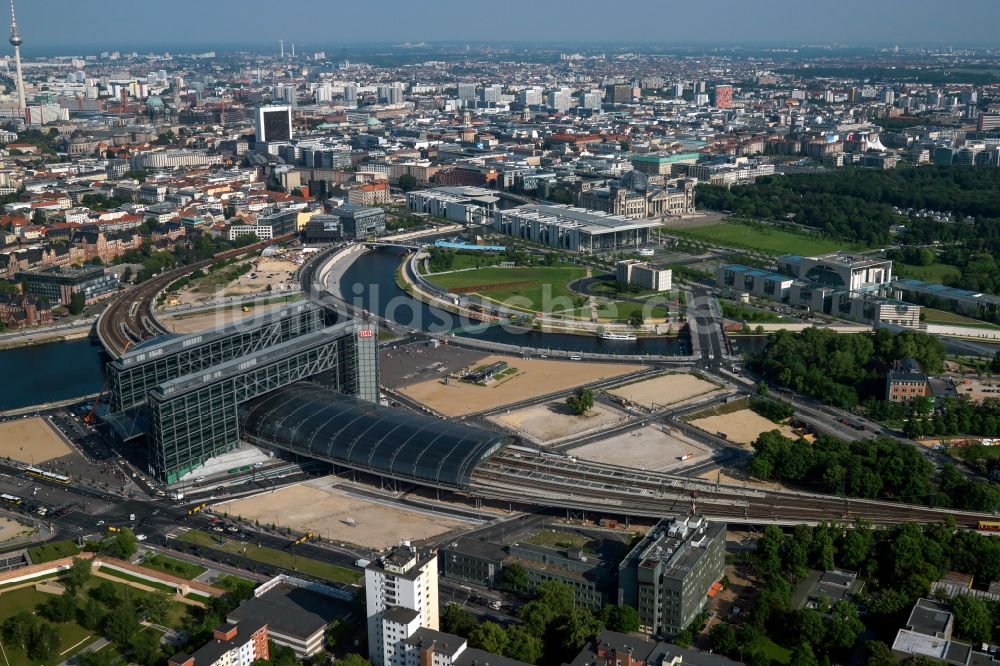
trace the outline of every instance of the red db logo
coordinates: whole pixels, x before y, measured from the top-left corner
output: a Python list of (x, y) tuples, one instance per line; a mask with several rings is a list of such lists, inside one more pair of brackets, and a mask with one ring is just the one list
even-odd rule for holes
[(374, 331), (370, 329), (363, 329), (358, 332), (358, 337), (363, 338), (370, 338), (374, 336)]

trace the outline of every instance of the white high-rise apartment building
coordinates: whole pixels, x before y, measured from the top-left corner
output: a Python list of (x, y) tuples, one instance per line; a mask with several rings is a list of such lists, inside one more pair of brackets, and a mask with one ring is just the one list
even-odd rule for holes
[(405, 541), (385, 556), (367, 566), (365, 573), (366, 607), (369, 653), (373, 666), (406, 666), (406, 653), (404, 642), (413, 633), (409, 629), (420, 627), (439, 630), (438, 577), (437, 554), (429, 552), (419, 552)]

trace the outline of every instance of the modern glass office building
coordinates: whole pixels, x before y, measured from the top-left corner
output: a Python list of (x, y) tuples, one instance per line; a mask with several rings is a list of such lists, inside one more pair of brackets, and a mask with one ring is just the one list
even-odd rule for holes
[(365, 401), (376, 402), (378, 398), (377, 332), (374, 326), (357, 322), (345, 322), (268, 346), (264, 350), (237, 357), (159, 384), (148, 393), (150, 429), (149, 446), (149, 463), (154, 474), (171, 484), (209, 459), (238, 447), (241, 441), (237, 409), (240, 404), (295, 382), (308, 379), (327, 388)]
[(267, 349), (276, 344), (320, 330), (325, 326), (325, 312), (311, 303), (300, 303), (260, 316), (254, 316), (212, 331), (188, 336), (163, 336), (142, 344), (107, 365), (111, 391), (110, 412), (117, 413), (146, 404), (147, 394), (155, 387), (165, 382), (194, 373), (230, 360)]

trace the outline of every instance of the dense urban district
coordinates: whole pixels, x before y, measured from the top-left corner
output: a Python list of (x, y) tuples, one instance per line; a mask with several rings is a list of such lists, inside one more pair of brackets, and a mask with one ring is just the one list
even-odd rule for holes
[[(996, 50), (966, 48), (542, 46), (492, 44), (294, 45), (246, 51), (92, 52), (22, 58), (21, 47), (44, 27), (17, 24), (11, 5), (11, 51), (0, 59), (0, 365), (17, 404), (0, 411), (0, 658), (5, 666), (279, 666), (768, 665), (936, 663), (983, 666), (1000, 662), (1000, 63)], [(101, 372), (83, 363), (99, 353)]]

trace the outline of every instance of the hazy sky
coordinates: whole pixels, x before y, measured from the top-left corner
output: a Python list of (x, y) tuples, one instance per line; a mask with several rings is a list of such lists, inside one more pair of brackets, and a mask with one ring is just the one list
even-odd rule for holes
[(48, 51), (59, 46), (98, 45), (111, 48), (190, 44), (210, 46), (275, 42), (280, 38), (317, 50), (353, 42), (441, 41), (446, 40), (547, 42), (597, 40), (605, 42), (706, 43), (768, 43), (937, 44), (999, 46), (1000, 0), (965, 0), (958, 5), (938, 0), (575, 0), (49, 0), (15, 0), (27, 54), (34, 45)]

